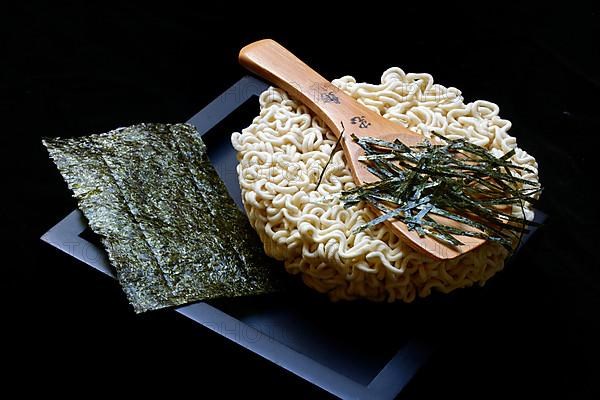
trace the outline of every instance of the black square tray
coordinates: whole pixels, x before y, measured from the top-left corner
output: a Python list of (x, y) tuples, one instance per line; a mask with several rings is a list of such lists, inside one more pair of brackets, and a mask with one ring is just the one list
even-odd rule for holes
[[(457, 301), (451, 296), (441, 296), (444, 300), (425, 301), (421, 304), (403, 305), (372, 304), (363, 302), (335, 304), (307, 289), (300, 288), (284, 295), (232, 299), (197, 303), (177, 308), (178, 312), (333, 394), (343, 398), (389, 399), (396, 396), (425, 362), (434, 349), (436, 340), (425, 332), (420, 321), (427, 319), (422, 312), (444, 314), (447, 309), (439, 304), (451, 304)], [(209, 157), (233, 198), (242, 209), (240, 191), (235, 168), (237, 164), (235, 151), (226, 136), (211, 134), (211, 129), (248, 100), (267, 89), (269, 84), (249, 76), (241, 79), (188, 121), (196, 127), (207, 145)], [(115, 278), (103, 248), (84, 238), (87, 225), (81, 211), (75, 210), (42, 236), (43, 240), (105, 274)], [(394, 323), (401, 316), (403, 328), (398, 330)], [(541, 221), (546, 217), (541, 213), (536, 213), (536, 220)]]

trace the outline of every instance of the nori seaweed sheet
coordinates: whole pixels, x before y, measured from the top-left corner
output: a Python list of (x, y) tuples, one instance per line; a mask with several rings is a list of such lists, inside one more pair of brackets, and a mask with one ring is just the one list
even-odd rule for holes
[(123, 289), (137, 313), (213, 298), (253, 295), (280, 291), (283, 285), (273, 261), (263, 253), (261, 243), (245, 216), (237, 207), (208, 159), (205, 146), (195, 128), (187, 124), (141, 124), (104, 133), (80, 138), (46, 138), (43, 142), (75, 197), (92, 230), (100, 235)]

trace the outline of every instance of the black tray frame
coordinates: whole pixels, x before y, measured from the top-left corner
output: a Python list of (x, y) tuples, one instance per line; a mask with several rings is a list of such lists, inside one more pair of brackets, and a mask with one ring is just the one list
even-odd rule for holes
[[(426, 361), (435, 347), (432, 341), (417, 337), (406, 340), (368, 384), (356, 380), (283, 343), (271, 334), (255, 327), (229, 314), (217, 305), (204, 302), (200, 302), (174, 309), (179, 313), (297, 375), (302, 378), (341, 398), (390, 399), (397, 395)], [(110, 277), (115, 278), (104, 249), (85, 239), (81, 235), (87, 228), (86, 220), (79, 210), (74, 210), (42, 236), (42, 240)], [(269, 84), (250, 76), (245, 76), (191, 118), (188, 122), (196, 127), (203, 136), (253, 96), (257, 96), (269, 88)], [(242, 206), (238, 191), (237, 197), (232, 193), (237, 205)], [(546, 219), (543, 214), (539, 214), (538, 220)]]

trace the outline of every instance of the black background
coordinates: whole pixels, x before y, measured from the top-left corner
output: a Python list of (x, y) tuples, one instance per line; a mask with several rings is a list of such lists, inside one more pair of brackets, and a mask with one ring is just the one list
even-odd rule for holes
[[(170, 311), (137, 315), (132, 312), (117, 284), (38, 240), (43, 233), (76, 206), (41, 144), (40, 136), (80, 136), (141, 122), (183, 122), (246, 73), (237, 65), (237, 53), (244, 44), (265, 37), (275, 38), (329, 79), (350, 73), (360, 81), (377, 82), (383, 70), (394, 65), (412, 72), (430, 72), (439, 83), (460, 88), (467, 101), (486, 99), (501, 105), (501, 115), (513, 122), (512, 134), (517, 136), (521, 146), (537, 158), (545, 190), (539, 207), (551, 216), (548, 222), (528, 244), (513, 265), (480, 290), (482, 300), (461, 311), (467, 323), (433, 325), (445, 345), (409, 385), (400, 398), (430, 398), (436, 395), (486, 398), (492, 395), (554, 395), (581, 398), (598, 396), (599, 300), (597, 173), (600, 14), (595, 10), (514, 7), (510, 9), (446, 13), (431, 6), (411, 9), (397, 3), (368, 12), (352, 7), (330, 14), (303, 8), (292, 14), (282, 11), (277, 18), (243, 13), (233, 18), (191, 7), (174, 11), (147, 5), (94, 6), (85, 2), (69, 4), (3, 6), (1, 30), (0, 109), (2, 114), (1, 151), (3, 183), (2, 232), (2, 360), (4, 367), (2, 391), (12, 386), (25, 393), (37, 389), (84, 395), (104, 391), (114, 393), (172, 391), (190, 387), (201, 394), (329, 398), (328, 394)], [(403, 329), (401, 316), (393, 327)]]

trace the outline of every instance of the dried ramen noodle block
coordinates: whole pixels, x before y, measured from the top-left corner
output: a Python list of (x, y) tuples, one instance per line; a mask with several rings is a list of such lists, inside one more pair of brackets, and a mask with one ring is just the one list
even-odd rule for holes
[[(482, 285), (503, 267), (507, 252), (501, 245), (489, 243), (454, 260), (437, 261), (415, 251), (402, 242), (383, 225), (356, 234), (352, 231), (375, 216), (367, 207), (360, 205), (346, 208), (332, 195), (355, 186), (341, 151), (335, 153), (319, 187), (315, 190), (319, 175), (327, 162), (335, 145), (335, 138), (328, 128), (303, 105), (292, 99), (282, 90), (271, 88), (260, 96), (260, 113), (246, 129), (232, 134), (232, 143), (238, 153), (239, 164), (237, 168), (244, 204), (251, 223), (260, 236), (267, 254), (284, 262), (286, 270), (292, 274), (300, 274), (307, 285), (320, 292), (328, 294), (332, 300), (363, 298), (379, 300), (412, 302), (416, 297), (426, 297), (435, 289), (445, 293), (475, 284)], [(518, 165), (526, 166), (533, 172), (523, 171), (523, 178), (538, 181), (537, 164), (534, 158), (518, 148), (515, 138), (507, 134), (512, 123), (499, 117), (499, 108), (496, 104), (481, 100), (466, 104), (458, 89), (435, 84), (429, 74), (406, 74), (399, 68), (391, 68), (384, 72), (380, 84), (357, 83), (353, 77), (347, 76), (332, 82), (339, 88), (381, 115), (427, 137), (436, 132), (453, 139), (462, 138), (486, 148), (498, 156), (514, 148), (516, 153), (511, 160)], [(529, 203), (524, 209), (527, 219), (533, 219), (533, 210)], [(522, 215), (522, 209), (513, 209), (514, 215)]]

